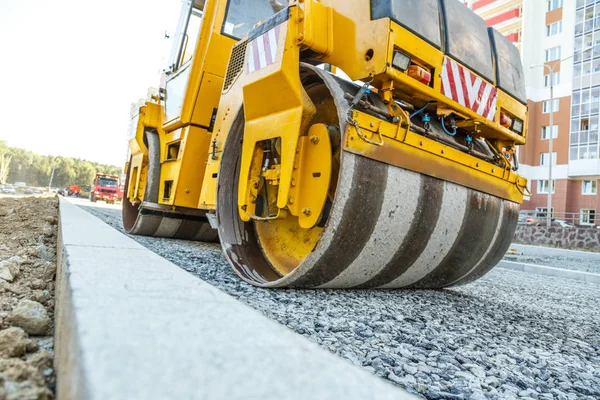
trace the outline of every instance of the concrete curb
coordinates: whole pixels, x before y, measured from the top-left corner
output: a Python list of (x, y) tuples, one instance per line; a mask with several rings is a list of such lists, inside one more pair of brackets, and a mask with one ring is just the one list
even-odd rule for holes
[(501, 260), (497, 265), (497, 267), (505, 268), (525, 272), (549, 276), (571, 279), (592, 283), (596, 283), (600, 284), (600, 274), (591, 273), (544, 266), (525, 263)]
[(415, 399), (411, 395), (343, 360), (158, 256), (65, 199), (60, 199), (59, 265), (57, 275), (55, 364), (57, 372), (57, 399), (281, 399)]
[(512, 243), (509, 249), (515, 249), (519, 254), (537, 256), (565, 257), (569, 258), (587, 260), (598, 260), (600, 263), (600, 253), (565, 249), (550, 247), (527, 245)]

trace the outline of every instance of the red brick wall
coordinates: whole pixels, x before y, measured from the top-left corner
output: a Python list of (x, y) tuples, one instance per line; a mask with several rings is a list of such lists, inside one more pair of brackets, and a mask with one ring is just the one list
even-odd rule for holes
[[(563, 213), (567, 211), (568, 197), (568, 180), (555, 180), (555, 191), (552, 197), (552, 207), (555, 213)], [(537, 192), (538, 180), (531, 180), (531, 187), (532, 195), (530, 201), (522, 205), (522, 210), (534, 210), (538, 207), (547, 207), (547, 194), (538, 194)]]
[(598, 194), (594, 195), (582, 195), (582, 181), (571, 180), (569, 183), (569, 197), (568, 212), (580, 213), (580, 209), (594, 209), (600, 214), (600, 197)]

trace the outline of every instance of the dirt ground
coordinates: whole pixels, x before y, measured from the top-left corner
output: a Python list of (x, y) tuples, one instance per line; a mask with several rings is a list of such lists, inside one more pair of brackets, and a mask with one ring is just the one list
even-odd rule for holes
[(55, 378), (52, 363), (54, 319), (54, 299), (56, 264), (57, 221), (58, 205), (56, 198), (0, 198), (0, 400), (19, 399), (35, 400), (52, 399), (54, 395)]

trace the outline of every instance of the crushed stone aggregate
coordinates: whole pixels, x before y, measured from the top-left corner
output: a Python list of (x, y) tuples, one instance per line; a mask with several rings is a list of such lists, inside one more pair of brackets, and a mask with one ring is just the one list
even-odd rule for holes
[[(184, 269), (352, 363), (396, 384), (421, 398), (432, 399), (600, 399), (600, 285), (497, 268), (478, 281), (461, 287), (435, 291), (412, 290), (398, 291), (376, 290), (269, 290), (253, 287), (237, 277), (224, 259), (219, 245), (178, 240), (132, 236), (136, 241)], [(122, 232), (120, 210), (81, 207)]]

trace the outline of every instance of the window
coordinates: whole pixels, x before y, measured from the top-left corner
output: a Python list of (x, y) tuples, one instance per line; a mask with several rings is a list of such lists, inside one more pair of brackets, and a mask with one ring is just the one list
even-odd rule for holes
[(184, 44), (182, 55), (182, 65), (188, 62), (192, 57), (194, 52), (195, 52), (199, 34), (203, 19), (203, 11), (193, 6), (191, 13), (188, 23), (188, 26), (186, 32), (186, 38)]
[(562, 32), (562, 21), (558, 21), (551, 24), (546, 25), (546, 35), (548, 36), (552, 36), (558, 34)]
[(558, 8), (562, 7), (563, 0), (547, 0), (547, 12), (552, 11)]
[(560, 72), (556, 72), (552, 74), (548, 74), (544, 75), (544, 83), (545, 87), (550, 87), (550, 82), (551, 80), (550, 78), (552, 75), (553, 79), (553, 86), (560, 84)]
[[(543, 127), (542, 128), (542, 140), (546, 140), (549, 139), (550, 131), (549, 126), (545, 126)], [(557, 138), (558, 136), (558, 125), (554, 125), (552, 128), (552, 136), (553, 138)]]
[(549, 49), (548, 48), (545, 52), (545, 61), (547, 62), (556, 60), (560, 59), (561, 55), (560, 46)]
[(288, 6), (288, 0), (280, 0), (276, 1), (268, 0), (239, 0), (235, 2), (229, 1), (222, 29), (222, 33), (239, 40), (255, 26), (258, 22), (266, 20), (270, 17)]
[(587, 180), (589, 181), (584, 180), (583, 182), (582, 180), (582, 194), (585, 195), (596, 195), (597, 193), (597, 181), (595, 180)]
[(580, 224), (583, 225), (589, 225), (593, 226), (595, 223), (595, 209), (580, 209)]
[(103, 177), (99, 177), (96, 182), (96, 186), (102, 186), (106, 187), (117, 188), (118, 184), (117, 179), (113, 178)]
[[(550, 100), (548, 100), (543, 102), (543, 113), (549, 113), (550, 111)], [(553, 112), (558, 112), (559, 110), (559, 99), (554, 99), (553, 102)]]
[(180, 18), (176, 33), (173, 40), (170, 59), (172, 64), (167, 69), (169, 73), (177, 71), (182, 66), (191, 60), (196, 47), (197, 42), (203, 18), (203, 10), (195, 6), (194, 1), (188, 0), (182, 5)]
[[(548, 186), (549, 188), (548, 182), (550, 181), (546, 180), (538, 180), (538, 184), (537, 191), (538, 194), (548, 194)], [(552, 184), (552, 193), (556, 192), (555, 191), (555, 182), (553, 179)]]
[(599, 155), (598, 151), (600, 122), (598, 114), (600, 110), (600, 86), (595, 86), (590, 88), (587, 87), (573, 92), (571, 116), (569, 157), (570, 160), (597, 159)]
[[(549, 158), (549, 153), (540, 153), (540, 166), (548, 166)], [(556, 165), (556, 160), (557, 154), (558, 153), (554, 152), (552, 154), (552, 164), (553, 166)]]

